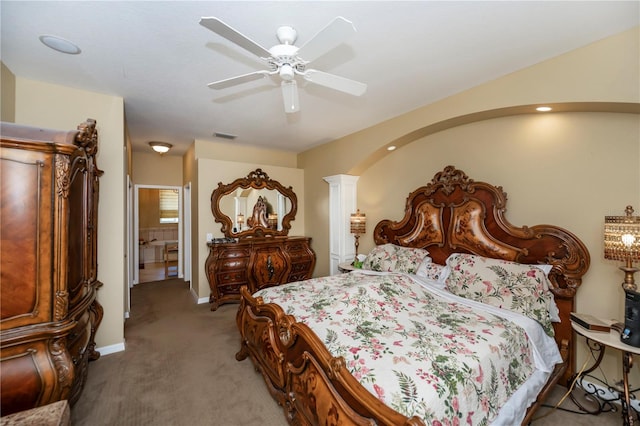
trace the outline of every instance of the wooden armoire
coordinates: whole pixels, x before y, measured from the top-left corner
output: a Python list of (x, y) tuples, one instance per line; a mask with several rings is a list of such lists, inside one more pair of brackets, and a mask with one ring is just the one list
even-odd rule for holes
[(95, 350), (94, 336), (104, 313), (96, 298), (97, 289), (102, 285), (97, 279), (97, 241), (99, 178), (103, 173), (96, 165), (97, 142), (96, 122), (89, 119), (72, 131), (59, 131), (2, 123), (0, 149), (0, 347), (0, 374), (1, 414), (5, 415), (65, 399), (72, 404), (79, 398), (87, 376), (88, 362), (100, 356)]

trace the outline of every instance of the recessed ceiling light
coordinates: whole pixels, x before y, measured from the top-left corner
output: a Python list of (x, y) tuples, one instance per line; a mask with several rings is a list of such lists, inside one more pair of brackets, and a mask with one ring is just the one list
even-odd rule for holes
[(552, 110), (552, 108), (547, 106), (541, 106), (536, 108), (536, 110), (540, 112), (547, 112)]
[(39, 37), (40, 41), (48, 47), (57, 51), (68, 54), (78, 54), (82, 51), (78, 46), (71, 42), (62, 38), (56, 36), (48, 35), (43, 35)]
[(394, 145), (390, 145), (392, 146), (388, 146), (387, 149), (388, 151), (392, 151), (396, 149), (396, 146)]

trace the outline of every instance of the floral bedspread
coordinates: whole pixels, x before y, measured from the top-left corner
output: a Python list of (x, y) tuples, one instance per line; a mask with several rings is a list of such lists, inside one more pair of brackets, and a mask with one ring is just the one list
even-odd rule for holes
[(274, 302), (314, 330), (333, 356), (344, 356), (348, 368), (361, 384), (388, 406), (407, 416), (418, 415), (429, 425), (489, 425), (509, 397), (534, 371), (530, 344), (522, 328), (499, 316), (452, 301), (432, 293), (405, 274), (374, 275), (350, 273), (299, 282), (261, 290), (255, 296), (262, 296), (265, 302)]

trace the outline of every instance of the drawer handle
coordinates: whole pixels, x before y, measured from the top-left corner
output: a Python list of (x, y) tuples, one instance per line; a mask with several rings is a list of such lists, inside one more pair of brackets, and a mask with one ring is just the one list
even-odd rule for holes
[(272, 279), (275, 272), (275, 269), (273, 265), (272, 260), (270, 255), (268, 255), (267, 260), (267, 269), (269, 276), (269, 280), (271, 280)]

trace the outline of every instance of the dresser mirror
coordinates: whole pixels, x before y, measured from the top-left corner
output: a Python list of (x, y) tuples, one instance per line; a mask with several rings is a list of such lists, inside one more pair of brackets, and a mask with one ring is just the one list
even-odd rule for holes
[(270, 179), (268, 175), (260, 169), (255, 169), (247, 177), (237, 179), (229, 184), (219, 183), (217, 188), (213, 192), (211, 198), (211, 208), (215, 221), (222, 224), (221, 229), (225, 236), (232, 238), (278, 236), (286, 236), (297, 211), (297, 198), (291, 186), (285, 187), (277, 181)]

